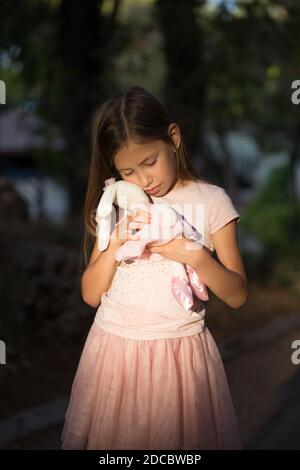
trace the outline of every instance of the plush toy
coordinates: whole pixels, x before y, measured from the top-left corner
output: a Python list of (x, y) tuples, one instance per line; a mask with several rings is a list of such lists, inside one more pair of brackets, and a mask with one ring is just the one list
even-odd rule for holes
[[(135, 259), (147, 257), (145, 250), (147, 244), (156, 241), (160, 244), (168, 243), (171, 240), (181, 234), (188, 238), (201, 243), (202, 236), (183, 216), (174, 209), (163, 204), (154, 204), (150, 202), (146, 194), (138, 185), (121, 180), (117, 182), (115, 178), (108, 178), (105, 182), (104, 192), (100, 200), (96, 211), (97, 233), (99, 250), (103, 251), (108, 247), (111, 233), (113, 203), (127, 211), (126, 215), (136, 209), (142, 209), (151, 213), (151, 223), (145, 225), (139, 232), (139, 240), (128, 240), (116, 251), (115, 256), (117, 261), (128, 259)], [(181, 305), (188, 310), (193, 306), (193, 293), (200, 299), (205, 301), (209, 299), (206, 287), (200, 279), (195, 270), (188, 265), (172, 261), (172, 269), (173, 275), (171, 281), (171, 285), (172, 293)], [(149, 252), (148, 257), (152, 254)], [(123, 219), (118, 222), (119, 224)]]

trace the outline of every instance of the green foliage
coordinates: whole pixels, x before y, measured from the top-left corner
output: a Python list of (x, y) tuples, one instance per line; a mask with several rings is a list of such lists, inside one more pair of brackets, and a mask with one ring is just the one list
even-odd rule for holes
[(274, 259), (284, 256), (289, 256), (293, 257), (300, 252), (299, 231), (300, 205), (299, 201), (293, 202), (290, 192), (289, 179), (289, 171), (288, 166), (276, 168), (270, 173), (263, 186), (255, 198), (245, 211), (243, 215), (243, 227), (254, 235), (264, 244), (266, 251), (272, 252)]

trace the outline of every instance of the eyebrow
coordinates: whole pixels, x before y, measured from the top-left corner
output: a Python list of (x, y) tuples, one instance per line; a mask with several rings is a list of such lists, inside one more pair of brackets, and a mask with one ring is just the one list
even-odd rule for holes
[[(153, 153), (147, 157), (138, 164), (139, 166), (143, 164), (144, 162), (152, 157), (156, 156), (157, 154), (157, 152), (155, 152)], [(133, 170), (130, 168), (122, 168), (117, 171), (129, 170)]]

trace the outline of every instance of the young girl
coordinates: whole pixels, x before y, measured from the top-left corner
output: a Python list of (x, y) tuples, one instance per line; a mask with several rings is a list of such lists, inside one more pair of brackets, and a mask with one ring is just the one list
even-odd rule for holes
[[(132, 87), (106, 102), (96, 111), (93, 122), (92, 158), (85, 207), (86, 233), (93, 236), (94, 247), (82, 277), (82, 297), (86, 303), (98, 309), (86, 341), (74, 380), (61, 438), (63, 449), (241, 449), (238, 424), (223, 364), (216, 344), (205, 324), (205, 303), (196, 298), (192, 309), (188, 311), (176, 300), (171, 291), (171, 265), (173, 260), (193, 267), (206, 286), (232, 308), (239, 308), (247, 300), (247, 282), (236, 234), (240, 216), (224, 189), (200, 179), (189, 161), (178, 125), (172, 121), (164, 106), (142, 87)], [(140, 229), (151, 220), (146, 212), (141, 210), (127, 215), (114, 226), (108, 248), (102, 252), (98, 250), (94, 215), (101, 196), (105, 180), (113, 177), (139, 185), (154, 203), (161, 203), (178, 208), (186, 204), (204, 207), (204, 222), (200, 224), (194, 212), (189, 211), (184, 215), (203, 235), (203, 245), (198, 244), (198, 250), (186, 250), (186, 237), (176, 238), (165, 244), (151, 243), (147, 245), (148, 257), (117, 263), (114, 254), (125, 241), (139, 238), (131, 231)], [(220, 262), (210, 255), (215, 249)]]

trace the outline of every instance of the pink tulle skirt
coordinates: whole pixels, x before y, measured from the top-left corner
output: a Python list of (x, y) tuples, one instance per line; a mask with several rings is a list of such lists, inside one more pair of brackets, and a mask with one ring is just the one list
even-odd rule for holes
[(63, 449), (132, 449), (166, 449), (180, 450), (205, 449), (241, 449), (241, 444), (238, 425), (224, 368), (216, 343), (207, 328), (197, 335), (150, 340), (140, 340), (130, 339), (107, 332), (94, 322), (89, 332), (81, 357), (72, 387), (70, 400), (61, 437)]

